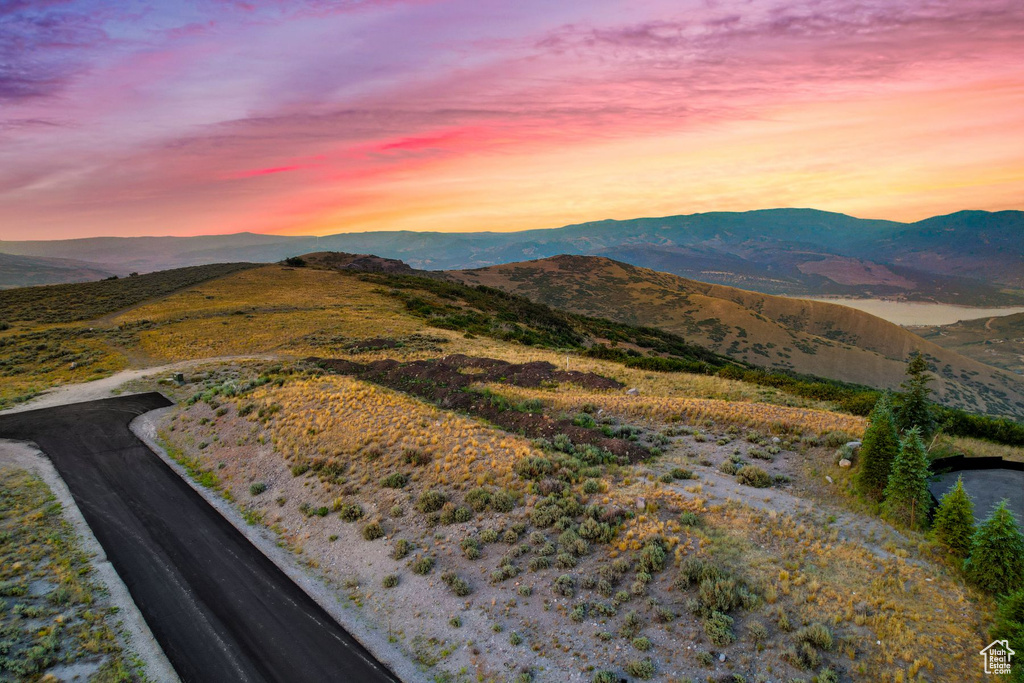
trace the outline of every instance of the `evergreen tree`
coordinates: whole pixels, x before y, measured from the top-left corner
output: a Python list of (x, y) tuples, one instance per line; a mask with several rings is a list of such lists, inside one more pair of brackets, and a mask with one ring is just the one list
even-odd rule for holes
[(918, 428), (914, 427), (910, 429), (901, 441), (899, 451), (894, 461), (884, 493), (883, 509), (890, 518), (899, 523), (912, 528), (920, 528), (927, 519), (927, 514), (931, 504), (931, 498), (928, 488), (928, 480), (930, 476), (929, 463)]
[(887, 484), (893, 461), (899, 450), (899, 443), (889, 394), (884, 394), (876, 403), (869, 417), (869, 424), (862, 440), (859, 457), (860, 463), (855, 482), (858, 491), (875, 500), (881, 500), (883, 492)]
[(979, 527), (973, 536), (971, 552), (964, 564), (964, 569), (969, 579), (983, 589), (994, 594), (1012, 593), (1024, 587), (1024, 535), (1004, 500), (997, 505), (989, 516)]
[(1011, 674), (1009, 681), (1016, 683), (1024, 683), (1024, 659), (1021, 655), (1024, 651), (1024, 588), (1012, 593), (1001, 600), (995, 615), (995, 623), (990, 633), (990, 639), (1007, 639), (1011, 649), (1018, 653), (1012, 660)]
[(901, 385), (904, 391), (896, 418), (898, 428), (903, 432), (913, 427), (919, 427), (922, 439), (927, 439), (933, 432), (935, 427), (928, 398), (930, 391), (928, 384), (933, 379), (929, 372), (927, 363), (920, 352), (915, 352), (908, 363), (906, 371), (908, 377)]
[(952, 553), (961, 558), (966, 558), (970, 551), (972, 540), (975, 529), (972, 501), (963, 488), (962, 477), (958, 477), (955, 486), (942, 497), (936, 512), (933, 525), (936, 539)]

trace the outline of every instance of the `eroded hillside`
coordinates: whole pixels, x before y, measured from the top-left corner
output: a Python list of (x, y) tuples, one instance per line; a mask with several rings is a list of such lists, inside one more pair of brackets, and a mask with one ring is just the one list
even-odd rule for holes
[(702, 283), (598, 257), (559, 256), (553, 258), (447, 273), (462, 282), (499, 288), (559, 308), (628, 323), (658, 327), (681, 335), (716, 352), (751, 364), (828, 377), (883, 388), (896, 388), (902, 379), (904, 362), (913, 351), (922, 351), (938, 378), (935, 389), (943, 403), (998, 415), (1024, 416), (1024, 387), (1018, 378), (938, 346), (881, 319), (856, 310), (827, 303), (766, 295), (719, 285)]

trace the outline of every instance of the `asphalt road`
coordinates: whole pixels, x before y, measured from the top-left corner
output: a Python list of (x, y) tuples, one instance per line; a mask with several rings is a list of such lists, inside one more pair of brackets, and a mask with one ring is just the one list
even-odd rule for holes
[(127, 428), (132, 418), (171, 403), (159, 393), (145, 393), (0, 416), (0, 437), (35, 442), (50, 458), (182, 681), (219, 683), (260, 682), (398, 681), (395, 677)]

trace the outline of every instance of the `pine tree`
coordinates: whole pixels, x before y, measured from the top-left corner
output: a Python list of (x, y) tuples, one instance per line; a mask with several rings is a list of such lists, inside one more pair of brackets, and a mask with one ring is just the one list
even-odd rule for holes
[(1012, 665), (1010, 681), (1014, 683), (1024, 683), (1024, 658), (1019, 655), (1024, 652), (1024, 588), (1012, 593), (1001, 600), (995, 615), (995, 623), (990, 632), (990, 639), (1006, 639), (1010, 643), (1010, 648), (1018, 653), (1011, 661)]
[(964, 559), (969, 554), (975, 528), (973, 510), (973, 503), (963, 487), (962, 477), (958, 477), (955, 486), (942, 497), (936, 512), (933, 525), (936, 540), (943, 545), (953, 554)]
[(869, 417), (869, 424), (863, 438), (859, 456), (860, 466), (856, 476), (856, 488), (863, 494), (875, 500), (881, 500), (883, 492), (887, 484), (893, 461), (899, 450), (899, 442), (889, 395), (885, 394), (876, 403)]
[(901, 441), (899, 451), (894, 461), (884, 493), (883, 509), (890, 518), (899, 523), (912, 528), (920, 528), (927, 519), (927, 514), (931, 504), (931, 498), (928, 488), (928, 480), (930, 476), (929, 464), (923, 443), (918, 429), (915, 427), (910, 429)]
[(969, 579), (981, 588), (994, 594), (1004, 594), (1013, 592), (1024, 587), (1024, 535), (1004, 500), (997, 505), (989, 516), (979, 527), (973, 536), (971, 552), (964, 564), (964, 569)]
[(930, 391), (928, 384), (933, 379), (929, 373), (927, 362), (920, 352), (915, 352), (908, 363), (906, 371), (907, 378), (901, 385), (904, 391), (896, 417), (897, 427), (903, 432), (915, 426), (919, 428), (923, 439), (927, 439), (933, 432), (935, 427), (928, 398)]

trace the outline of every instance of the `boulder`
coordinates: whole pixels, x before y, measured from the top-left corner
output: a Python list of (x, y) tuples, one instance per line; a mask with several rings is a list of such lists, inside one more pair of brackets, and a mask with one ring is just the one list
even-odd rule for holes
[(846, 458), (844, 458), (839, 461), (839, 467), (844, 468), (850, 468), (852, 465), (852, 461)]
[(861, 441), (850, 441), (845, 444), (846, 449), (852, 454), (854, 453), (861, 447), (862, 443)]
[(631, 388), (626, 391), (627, 396), (628, 395), (634, 396), (639, 395), (639, 390), (636, 388)]

